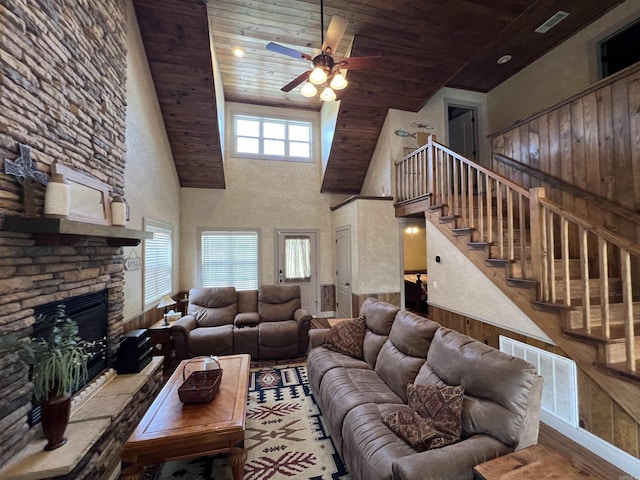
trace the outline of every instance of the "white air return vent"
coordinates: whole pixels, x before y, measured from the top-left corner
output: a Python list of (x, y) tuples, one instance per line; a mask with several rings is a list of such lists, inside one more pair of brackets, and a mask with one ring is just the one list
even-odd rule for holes
[(541, 410), (575, 428), (578, 428), (578, 404), (576, 363), (569, 359), (500, 335), (500, 350), (506, 353), (525, 360), (533, 365), (544, 379)]
[(552, 16), (537, 28), (536, 27), (535, 32), (540, 33), (545, 33), (555, 26), (564, 19), (569, 16), (569, 13), (564, 11), (558, 11)]

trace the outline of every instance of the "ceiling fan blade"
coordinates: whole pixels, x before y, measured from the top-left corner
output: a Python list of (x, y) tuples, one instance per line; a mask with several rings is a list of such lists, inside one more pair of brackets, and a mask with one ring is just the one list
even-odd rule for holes
[(282, 86), (281, 91), (286, 92), (288, 92), (292, 90), (300, 84), (307, 80), (311, 71), (312, 70), (309, 70), (300, 75), (283, 87)]
[(382, 56), (372, 56), (368, 57), (346, 57), (339, 59), (335, 59), (335, 63), (342, 69), (351, 70), (359, 70), (374, 69), (379, 66), (382, 60)]
[(348, 20), (336, 15), (333, 15), (329, 24), (322, 47), (322, 51), (325, 52), (326, 48), (331, 48), (331, 54), (335, 53), (349, 24)]
[(298, 59), (302, 59), (311, 60), (313, 59), (309, 55), (273, 42), (269, 42), (266, 46), (266, 49), (274, 52), (292, 57)]

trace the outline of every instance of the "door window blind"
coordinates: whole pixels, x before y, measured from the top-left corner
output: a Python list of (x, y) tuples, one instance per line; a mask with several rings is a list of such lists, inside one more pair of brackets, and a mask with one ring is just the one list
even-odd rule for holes
[(250, 290), (258, 288), (258, 232), (222, 231), (206, 231), (201, 233), (201, 275), (203, 287), (223, 287), (232, 286), (239, 290)]
[(153, 238), (144, 240), (144, 304), (147, 306), (166, 294), (170, 294), (172, 290), (172, 236), (173, 230), (171, 226), (147, 219), (145, 222), (145, 231), (154, 233)]

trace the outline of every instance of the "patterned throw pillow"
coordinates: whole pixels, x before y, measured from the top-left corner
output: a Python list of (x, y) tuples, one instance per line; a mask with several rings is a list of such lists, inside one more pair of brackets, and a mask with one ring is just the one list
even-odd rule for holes
[(456, 386), (446, 386), (424, 385), (409, 384), (407, 387), (408, 406), (424, 418), (437, 430), (460, 440), (461, 435), (462, 425), (461, 419), (463, 402), (464, 388), (462, 385)]
[(403, 407), (399, 409), (385, 414), (381, 418), (383, 423), (418, 452), (439, 448), (454, 443), (459, 439), (437, 430), (424, 418), (409, 407)]
[(334, 351), (359, 359), (363, 359), (363, 343), (366, 330), (365, 320), (362, 316), (354, 319), (339, 322), (330, 329), (323, 346)]

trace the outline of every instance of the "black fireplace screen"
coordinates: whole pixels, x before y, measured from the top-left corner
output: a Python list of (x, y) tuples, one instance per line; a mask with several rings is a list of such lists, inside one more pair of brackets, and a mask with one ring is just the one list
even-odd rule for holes
[[(51, 318), (56, 312), (59, 305), (65, 305), (65, 314), (78, 324), (79, 336), (84, 340), (92, 342), (101, 342), (102, 348), (96, 349), (88, 362), (88, 380), (75, 386), (72, 394), (78, 391), (107, 368), (108, 312), (108, 296), (107, 289), (99, 292), (87, 294), (49, 303), (34, 308), (35, 320), (33, 338), (41, 337), (46, 338), (52, 330)], [(40, 407), (35, 405), (29, 418), (30, 426), (40, 422)]]

